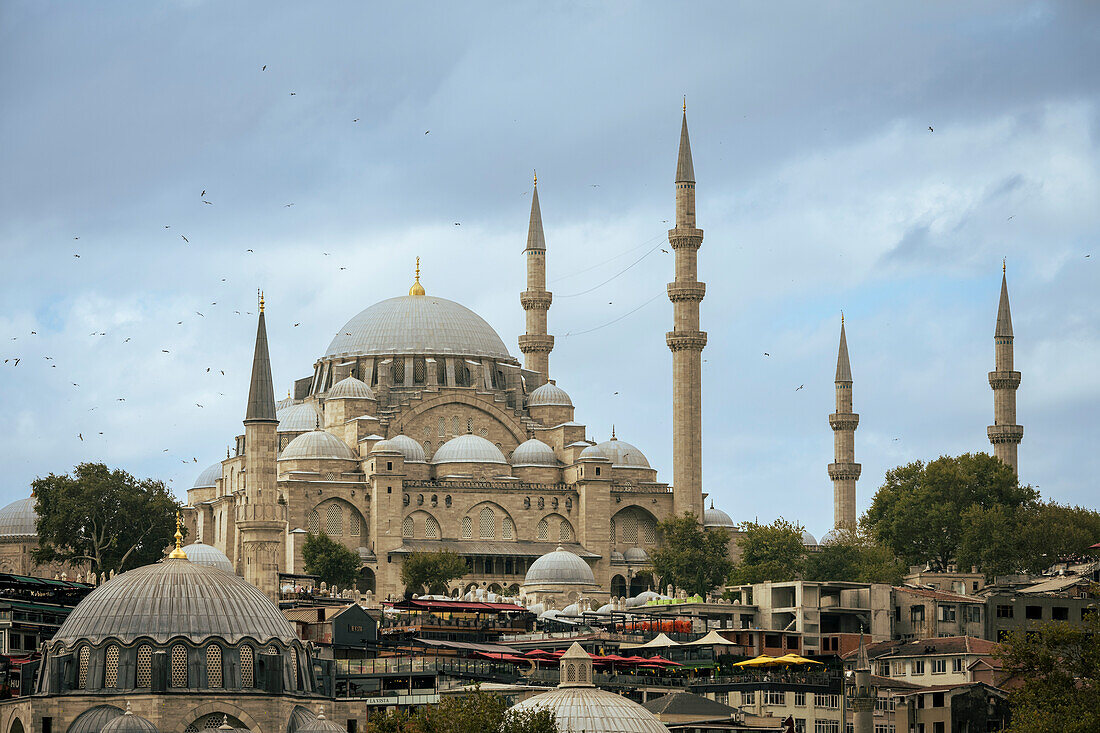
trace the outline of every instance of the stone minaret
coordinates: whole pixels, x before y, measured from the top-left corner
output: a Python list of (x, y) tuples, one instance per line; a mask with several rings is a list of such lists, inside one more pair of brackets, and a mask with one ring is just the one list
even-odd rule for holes
[(707, 334), (700, 330), (699, 305), (705, 294), (705, 284), (697, 281), (697, 254), (703, 238), (703, 231), (696, 227), (695, 194), (695, 180), (686, 119), (685, 103), (681, 132), (675, 184), (676, 192), (676, 226), (668, 232), (669, 242), (675, 253), (675, 281), (667, 285), (668, 295), (674, 306), (674, 329), (666, 334), (666, 342), (673, 355), (673, 492), (674, 512), (678, 515), (690, 511), (701, 519), (704, 512), (702, 497), (701, 460), (701, 353), (706, 344)]
[(1005, 269), (1003, 265), (1002, 283), (995, 332), (995, 370), (988, 374), (989, 383), (994, 393), (994, 424), (987, 428), (988, 437), (994, 448), (994, 454), (1018, 474), (1018, 447), (1023, 435), (1023, 426), (1016, 424), (1016, 391), (1021, 381), (1021, 373), (1013, 370), (1013, 333)]
[(278, 502), (276, 479), (276, 434), (277, 420), (266, 330), (263, 297), (261, 293), (253, 366), (245, 419), (245, 491), (236, 508), (236, 524), (242, 540), (243, 577), (277, 602), (280, 548), (286, 521), (286, 506)]
[(829, 416), (829, 422), (834, 434), (834, 462), (828, 466), (828, 474), (834, 485), (834, 528), (852, 530), (856, 529), (856, 483), (861, 473), (861, 465), (854, 462), (854, 436), (859, 420), (859, 415), (853, 412), (852, 381), (843, 315), (842, 317), (835, 383), (836, 397), (836, 412)]
[(549, 354), (554, 344), (554, 337), (547, 334), (547, 313), (552, 301), (552, 294), (546, 290), (546, 247), (537, 189), (537, 175), (534, 180), (527, 246), (525, 252), (527, 259), (527, 290), (521, 293), (521, 303), (526, 313), (526, 334), (519, 336), (519, 347), (525, 356), (525, 368), (542, 375), (543, 380), (549, 379), (548, 364)]

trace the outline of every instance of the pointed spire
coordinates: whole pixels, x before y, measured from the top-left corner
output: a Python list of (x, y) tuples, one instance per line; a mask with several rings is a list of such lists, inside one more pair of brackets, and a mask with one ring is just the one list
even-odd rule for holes
[(868, 655), (864, 640), (864, 636), (861, 629), (859, 640), (859, 644), (855, 668), (856, 671), (870, 671), (870, 664)]
[(1007, 285), (1007, 278), (1004, 264), (1003, 266), (1002, 283), (997, 318), (995, 334), (995, 338), (1013, 338), (1013, 333)]
[(276, 422), (274, 393), (262, 296), (261, 294), (261, 310), (259, 314), (253, 364), (245, 422), (256, 421)]
[(686, 118), (686, 97), (683, 116), (680, 142), (675, 182), (690, 182), (694, 183), (695, 179)]
[(852, 382), (852, 377), (846, 338), (843, 313), (842, 320), (835, 382)]
[(545, 250), (546, 246), (537, 188), (537, 173), (534, 179), (534, 186), (532, 192), (532, 201), (529, 226), (529, 230), (526, 250)]

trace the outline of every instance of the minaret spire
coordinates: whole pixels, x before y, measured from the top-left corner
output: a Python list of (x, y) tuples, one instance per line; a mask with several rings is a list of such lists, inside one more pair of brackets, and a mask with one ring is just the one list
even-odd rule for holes
[(552, 294), (546, 290), (546, 245), (537, 186), (537, 172), (533, 179), (532, 201), (527, 242), (525, 252), (527, 259), (527, 289), (521, 293), (521, 304), (526, 313), (526, 333), (519, 338), (519, 347), (525, 356), (525, 368), (540, 374), (544, 381), (549, 379), (548, 359), (554, 344), (554, 337), (547, 333), (547, 313), (552, 301)]
[(687, 125), (685, 97), (675, 181), (676, 201), (676, 226), (668, 232), (669, 242), (675, 253), (675, 280), (666, 287), (674, 312), (674, 329), (666, 334), (666, 342), (673, 354), (673, 490), (674, 514), (693, 512), (701, 521), (704, 513), (701, 471), (701, 354), (708, 336), (700, 330), (699, 306), (705, 294), (705, 284), (697, 280), (697, 255), (703, 239), (703, 231), (696, 227), (695, 196), (695, 178)]
[(262, 291), (259, 295), (259, 313), (252, 371), (245, 420), (246, 424), (251, 421), (272, 421), (277, 423), (273, 385), (264, 312), (264, 299)]
[(828, 466), (828, 474), (834, 485), (834, 528), (854, 530), (856, 526), (856, 485), (861, 473), (861, 465), (854, 461), (854, 435), (859, 422), (859, 415), (853, 412), (852, 377), (846, 338), (844, 319), (842, 315), (835, 381), (836, 399), (836, 412), (829, 416), (829, 422), (834, 434), (834, 462)]
[(994, 450), (994, 454), (1018, 474), (1018, 445), (1022, 441), (1023, 426), (1016, 424), (1016, 392), (1021, 381), (1021, 373), (1014, 370), (1014, 338), (1008, 294), (1006, 266), (1003, 262), (1001, 288), (995, 330), (995, 370), (989, 373), (988, 378), (994, 393), (994, 424), (987, 428), (987, 433)]

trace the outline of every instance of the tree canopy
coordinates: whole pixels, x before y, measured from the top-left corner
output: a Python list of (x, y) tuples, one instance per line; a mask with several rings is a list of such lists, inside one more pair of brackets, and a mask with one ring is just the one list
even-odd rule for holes
[(452, 551), (441, 550), (434, 552), (414, 552), (405, 557), (401, 571), (401, 582), (405, 585), (408, 592), (418, 592), (445, 593), (450, 582), (465, 575), (469, 570), (462, 556)]
[(875, 542), (865, 529), (857, 530), (837, 530), (835, 540), (820, 547), (817, 551), (807, 553), (804, 564), (803, 579), (817, 581), (852, 581), (856, 582), (900, 584), (906, 569), (889, 549)]
[(332, 586), (348, 587), (357, 579), (361, 560), (357, 554), (340, 543), (330, 538), (327, 534), (321, 532), (316, 534), (308, 534), (302, 550), (305, 572), (311, 575), (315, 575), (322, 581)]
[(460, 696), (446, 696), (438, 705), (421, 708), (413, 712), (395, 710), (369, 717), (364, 733), (557, 733), (558, 729), (553, 712), (545, 709), (530, 711), (509, 711), (509, 703), (504, 697), (487, 693), (477, 689), (474, 693)]
[(37, 564), (60, 563), (75, 565), (89, 563), (93, 572), (122, 571), (155, 562), (163, 558), (165, 549), (172, 543), (176, 529), (175, 514), (181, 507), (162, 481), (149, 478), (139, 480), (122, 469), (110, 469), (102, 463), (83, 463), (76, 466), (71, 474), (51, 474), (32, 482), (38, 517), (36, 528), (39, 546), (32, 554)]
[(695, 514), (687, 512), (680, 516), (671, 516), (659, 523), (659, 530), (663, 537), (663, 543), (651, 553), (651, 563), (655, 573), (664, 584), (671, 584), (692, 594), (704, 595), (726, 583), (733, 565), (729, 555), (730, 532), (722, 527), (704, 530)]
[(738, 539), (741, 555), (731, 575), (730, 582), (734, 584), (750, 584), (768, 581), (777, 582), (789, 581), (800, 577), (805, 563), (806, 549), (802, 541), (803, 527), (780, 518), (769, 524), (747, 522), (741, 525), (741, 535)]

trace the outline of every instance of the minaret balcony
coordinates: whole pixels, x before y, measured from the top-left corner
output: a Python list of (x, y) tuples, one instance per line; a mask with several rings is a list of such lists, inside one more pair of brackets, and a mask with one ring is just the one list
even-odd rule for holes
[(519, 348), (522, 353), (538, 353), (543, 352), (548, 353), (553, 349), (554, 343), (554, 337), (550, 335), (524, 334), (519, 336)]
[(706, 332), (698, 331), (674, 331), (666, 333), (666, 342), (671, 351), (675, 352), (684, 350), (701, 351), (705, 348), (707, 341), (707, 336)]
[(551, 306), (552, 298), (552, 293), (545, 291), (525, 291), (520, 294), (521, 304), (524, 310), (547, 310)]
[(993, 371), (988, 374), (989, 384), (994, 390), (1007, 389), (1017, 389), (1021, 382), (1021, 373), (1017, 371)]
[(987, 428), (988, 438), (992, 444), (1021, 443), (1024, 430), (1022, 425), (992, 425)]
[(677, 282), (667, 283), (667, 290), (670, 301), (675, 302), (700, 302), (704, 298), (706, 290), (706, 284), (701, 282), (679, 283)]
[(669, 242), (673, 249), (686, 248), (693, 248), (698, 249), (701, 245), (703, 238), (703, 230), (695, 228), (686, 227), (682, 228), (677, 227), (673, 229), (668, 230), (668, 236)]
[(834, 431), (854, 430), (858, 427), (859, 421), (859, 415), (855, 413), (834, 413), (829, 416), (829, 424)]
[(828, 474), (830, 479), (834, 481), (843, 480), (850, 480), (854, 481), (859, 479), (861, 474), (861, 464), (855, 463), (832, 463), (828, 465)]

